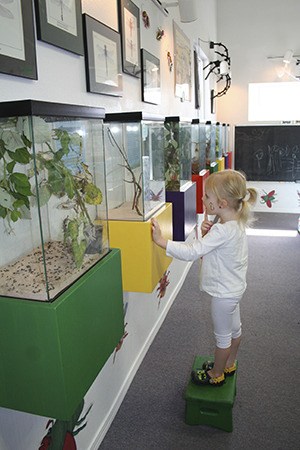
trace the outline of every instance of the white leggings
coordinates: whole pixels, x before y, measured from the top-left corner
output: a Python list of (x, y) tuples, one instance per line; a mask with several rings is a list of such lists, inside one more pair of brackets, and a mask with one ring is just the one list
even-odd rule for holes
[(215, 338), (216, 342), (216, 347), (224, 349), (230, 347), (232, 338), (235, 339), (241, 336), (241, 326), (240, 313), (239, 302), (241, 299), (241, 297), (235, 298), (224, 298), (212, 297), (211, 304), (211, 313), (213, 324)]

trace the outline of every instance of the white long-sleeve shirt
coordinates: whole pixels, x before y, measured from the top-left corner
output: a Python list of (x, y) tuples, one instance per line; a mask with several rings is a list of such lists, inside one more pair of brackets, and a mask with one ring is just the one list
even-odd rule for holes
[(168, 241), (166, 251), (168, 256), (187, 261), (193, 261), (203, 256), (200, 273), (200, 290), (204, 291), (212, 296), (225, 298), (236, 297), (240, 297), (244, 292), (246, 288), (246, 276), (248, 260), (248, 250), (247, 239), (244, 227), (234, 220), (223, 224), (219, 223), (213, 225), (209, 232), (204, 237), (189, 243)]

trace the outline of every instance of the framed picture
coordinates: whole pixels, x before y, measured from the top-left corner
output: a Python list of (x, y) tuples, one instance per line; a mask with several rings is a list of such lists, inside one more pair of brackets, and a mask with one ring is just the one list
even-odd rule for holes
[(149, 103), (155, 104), (159, 104), (161, 100), (160, 74), (160, 60), (156, 57), (144, 49), (141, 49), (142, 73), (142, 101)]
[(120, 37), (118, 33), (112, 29), (84, 13), (83, 18), (85, 57), (85, 62), (87, 86), (87, 90), (90, 92), (114, 96), (122, 96), (122, 80), (121, 55), (121, 50)]
[(0, 17), (0, 72), (8, 74), (37, 80), (36, 54), (33, 21), (33, 15), (32, 2), (25, 0), (18, 0), (11, 2), (1, 2)]
[(175, 51), (174, 57), (175, 73), (175, 96), (180, 97), (183, 102), (185, 100), (190, 101), (191, 99), (191, 46), (190, 41), (186, 35), (182, 31), (174, 21), (173, 22), (174, 45)]
[(121, 35), (122, 53), (122, 64), (123, 72), (136, 77), (140, 77), (141, 69), (140, 46), (140, 9), (130, 0), (118, 0), (119, 26), (119, 30)]
[(83, 55), (82, 15), (81, 8), (81, 0), (35, 0), (36, 13), (37, 35), (38, 39), (61, 48), (72, 52), (79, 55)]
[(197, 52), (195, 49), (193, 53), (194, 55), (194, 75), (195, 95), (195, 109), (200, 109), (201, 105), (201, 87), (200, 72), (201, 68), (199, 63), (200, 63)]

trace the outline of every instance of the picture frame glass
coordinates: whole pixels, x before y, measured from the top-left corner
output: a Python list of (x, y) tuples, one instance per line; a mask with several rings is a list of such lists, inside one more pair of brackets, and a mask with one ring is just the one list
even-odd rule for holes
[(104, 24), (85, 14), (83, 15), (84, 33), (85, 57), (87, 88), (89, 92), (122, 97), (123, 80), (121, 64), (121, 48), (120, 37), (118, 33)]
[(118, 0), (119, 31), (121, 36), (122, 56), (122, 66), (123, 72), (138, 78), (140, 78), (141, 74), (140, 40), (140, 9), (130, 0)]
[(156, 104), (160, 104), (161, 100), (161, 95), (160, 72), (160, 60), (156, 57), (144, 49), (141, 50), (142, 70), (142, 101), (149, 103)]
[(48, 43), (79, 55), (83, 55), (83, 44), (81, 0), (35, 0), (36, 13), (37, 35), (38, 39)]
[(7, 1), (1, 2), (0, 27), (0, 72), (8, 74), (37, 80), (36, 53), (33, 20), (33, 10), (31, 2), (24, 0), (16, 0), (12, 2)]
[(173, 21), (174, 47), (176, 50), (174, 55), (175, 77), (175, 96), (180, 97), (182, 101), (191, 101), (191, 89), (192, 85), (191, 64), (191, 46), (189, 38), (186, 36), (176, 23), (177, 22)]

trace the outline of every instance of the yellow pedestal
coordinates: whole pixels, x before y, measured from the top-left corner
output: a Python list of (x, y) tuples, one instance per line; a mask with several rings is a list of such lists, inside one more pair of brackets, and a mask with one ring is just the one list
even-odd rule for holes
[[(173, 259), (166, 256), (165, 251), (152, 242), (151, 219), (148, 220), (144, 222), (128, 221), (109, 221), (109, 238), (111, 247), (121, 249), (122, 276), (123, 286), (123, 290), (131, 292), (144, 292), (148, 293), (152, 292)], [(172, 203), (166, 203), (153, 217), (157, 220), (161, 228), (163, 235), (166, 239), (172, 239)]]
[(225, 169), (225, 158), (223, 157), (219, 158), (216, 161), (218, 165), (218, 171), (221, 171)]

